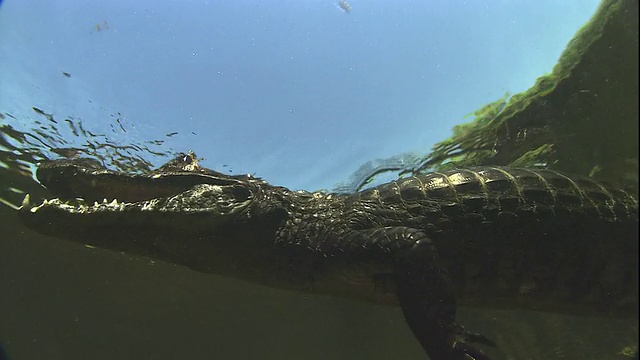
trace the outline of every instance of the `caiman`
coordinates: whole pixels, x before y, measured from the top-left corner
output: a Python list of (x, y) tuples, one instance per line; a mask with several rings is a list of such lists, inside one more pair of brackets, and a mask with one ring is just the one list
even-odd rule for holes
[(285, 289), (359, 299), (377, 303), (400, 305), (409, 328), (432, 360), (489, 359), (485, 347), (496, 345), (489, 338), (464, 328), (456, 319), (457, 305), (528, 309), (588, 315), (637, 316), (638, 298), (638, 200), (620, 188), (607, 186), (583, 177), (571, 177), (549, 170), (496, 167), (482, 167), (410, 176), (349, 195), (289, 190), (249, 175), (228, 175), (201, 167), (194, 154), (182, 154), (167, 164), (146, 174), (130, 174), (108, 170), (92, 159), (60, 160), (41, 163), (35, 176), (55, 197), (36, 206), (26, 197), (20, 211), (25, 222), (39, 232), (107, 249), (138, 254), (195, 269)]

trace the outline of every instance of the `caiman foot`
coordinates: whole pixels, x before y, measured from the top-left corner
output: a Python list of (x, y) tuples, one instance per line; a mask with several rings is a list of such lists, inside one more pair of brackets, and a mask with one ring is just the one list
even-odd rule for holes
[(491, 346), (496, 346), (494, 342), (482, 335), (468, 331), (456, 322), (456, 304), (453, 285), (448, 277), (446, 269), (439, 263), (437, 250), (431, 241), (423, 233), (416, 229), (397, 227), (383, 229), (386, 237), (399, 240), (410, 246), (403, 248), (395, 253), (395, 279), (398, 299), (406, 321), (417, 339), (432, 360), (489, 360), (488, 356), (481, 350), (471, 345), (473, 343)]
[(455, 324), (449, 327), (443, 328), (435, 328), (428, 326), (422, 326), (414, 324), (411, 328), (419, 341), (429, 356), (433, 360), (490, 360), (490, 357), (482, 350), (471, 344), (474, 343), (495, 347), (496, 345), (493, 341), (480, 334), (466, 331), (461, 325)]
[(477, 343), (493, 347), (496, 346), (495, 342), (478, 333), (473, 333), (468, 331), (458, 324), (455, 324), (449, 342), (449, 354), (443, 354), (443, 359), (449, 359), (482, 360), (490, 360), (490, 358), (481, 350), (470, 345), (470, 343)]

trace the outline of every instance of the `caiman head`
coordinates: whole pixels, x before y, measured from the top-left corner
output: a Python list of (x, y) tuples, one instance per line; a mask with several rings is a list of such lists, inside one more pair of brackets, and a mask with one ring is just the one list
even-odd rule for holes
[(220, 272), (212, 268), (215, 262), (222, 266), (226, 261), (212, 258), (232, 258), (230, 252), (239, 251), (246, 246), (255, 249), (259, 244), (253, 238), (267, 232), (273, 232), (283, 214), (273, 201), (264, 201), (266, 188), (276, 189), (260, 179), (247, 175), (227, 175), (199, 166), (195, 153), (183, 154), (154, 171), (144, 174), (130, 174), (108, 170), (96, 161), (87, 159), (57, 160), (43, 163), (37, 168), (36, 178), (55, 196), (38, 205), (31, 204), (28, 194), (21, 208), (21, 216), (29, 227), (41, 233), (102, 248), (153, 257), (188, 266), (203, 271)]

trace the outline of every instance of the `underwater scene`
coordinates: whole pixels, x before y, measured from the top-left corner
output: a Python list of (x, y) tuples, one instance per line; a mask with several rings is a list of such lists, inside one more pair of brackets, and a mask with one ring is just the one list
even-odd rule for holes
[(381, 0), (235, 1), (196, 0), (168, 2), (0, 0), (0, 359), (494, 359), (638, 359), (638, 0), (499, 1), (385, 1)]

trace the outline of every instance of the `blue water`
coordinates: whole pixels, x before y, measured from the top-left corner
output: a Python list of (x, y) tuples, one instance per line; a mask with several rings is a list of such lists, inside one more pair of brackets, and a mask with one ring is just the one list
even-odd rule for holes
[(333, 1), (96, 1), (65, 1), (7, 0), (0, 9), (0, 109), (28, 122), (33, 116), (32, 105), (59, 116), (82, 119), (91, 129), (110, 129), (117, 114), (127, 132), (122, 136), (144, 139), (159, 138), (170, 132), (179, 132), (167, 145), (178, 151), (193, 150), (206, 159), (203, 164), (214, 169), (226, 165), (235, 173), (253, 173), (279, 185), (308, 189), (328, 188), (345, 179), (364, 162), (409, 151), (427, 152), (434, 143), (449, 136), (451, 127), (477, 108), (506, 94), (528, 89), (539, 75), (550, 72), (568, 41), (596, 9), (597, 0), (537, 1), (350, 1), (351, 11), (347, 14)]

